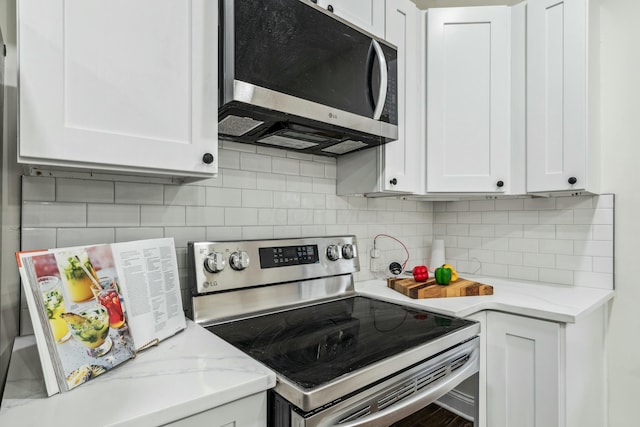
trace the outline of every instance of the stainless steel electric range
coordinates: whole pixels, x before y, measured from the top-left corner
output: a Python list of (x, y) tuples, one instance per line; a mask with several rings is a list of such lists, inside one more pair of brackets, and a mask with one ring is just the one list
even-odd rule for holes
[(206, 242), (190, 242), (188, 248), (188, 270), (194, 320), (276, 372), (277, 384), (269, 393), (268, 426), (388, 426), (415, 413), (444, 395), (464, 380), (476, 376), (479, 368), (479, 324), (468, 320), (442, 315), (412, 307), (368, 297), (355, 292), (353, 273), (359, 271), (360, 252), (354, 235), (290, 239)]

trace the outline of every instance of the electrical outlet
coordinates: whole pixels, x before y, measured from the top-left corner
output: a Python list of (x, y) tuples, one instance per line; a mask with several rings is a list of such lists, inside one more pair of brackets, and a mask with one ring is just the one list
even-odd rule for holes
[(370, 257), (376, 259), (374, 258), (379, 258), (381, 254), (379, 249), (373, 248), (372, 248), (370, 252)]

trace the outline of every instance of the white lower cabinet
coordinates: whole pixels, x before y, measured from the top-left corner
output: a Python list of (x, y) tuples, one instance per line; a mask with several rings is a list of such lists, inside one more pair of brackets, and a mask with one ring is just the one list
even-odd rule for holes
[(604, 306), (581, 317), (574, 323), (560, 323), (498, 312), (487, 312), (486, 325), (486, 426), (497, 427), (606, 427), (605, 400), (605, 387), (604, 342), (606, 319)]
[(266, 427), (267, 423), (267, 399), (266, 392), (262, 392), (200, 413), (177, 421), (167, 425), (178, 427), (234, 427), (238, 426), (249, 427)]

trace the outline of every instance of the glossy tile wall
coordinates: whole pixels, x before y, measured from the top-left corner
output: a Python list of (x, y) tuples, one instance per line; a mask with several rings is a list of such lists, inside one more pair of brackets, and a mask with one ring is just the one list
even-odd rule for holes
[(609, 289), (613, 289), (613, 277), (614, 195), (609, 195), (586, 196), (443, 202), (434, 204), (434, 221), (433, 230), (435, 237), (445, 239), (446, 257), (462, 271), (498, 277)]
[[(322, 235), (356, 234), (362, 254), (368, 252), (376, 234), (385, 233), (400, 239), (410, 250), (412, 264), (425, 263), (432, 240), (433, 203), (392, 199), (370, 199), (362, 197), (341, 197), (336, 195), (336, 164), (335, 159), (225, 142), (220, 152), (220, 172), (217, 178), (178, 185), (160, 179), (58, 172), (48, 176), (24, 176), (22, 186), (22, 250), (103, 243), (162, 237), (174, 237), (177, 247), (185, 308), (188, 301), (186, 277), (186, 247), (189, 240), (255, 239)], [(380, 238), (377, 247), (382, 250), (381, 260), (405, 260), (405, 251), (392, 239)], [(368, 257), (364, 257), (358, 279), (363, 280), (373, 277), (369, 269)]]

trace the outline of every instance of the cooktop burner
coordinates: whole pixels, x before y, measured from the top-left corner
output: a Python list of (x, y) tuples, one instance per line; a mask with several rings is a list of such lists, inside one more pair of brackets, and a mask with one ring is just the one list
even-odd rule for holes
[(361, 296), (354, 296), (333, 301), (216, 325), (206, 328), (304, 389), (312, 389), (364, 367), (421, 345), (429, 341), (474, 324), (468, 320), (441, 315), (401, 305)]

